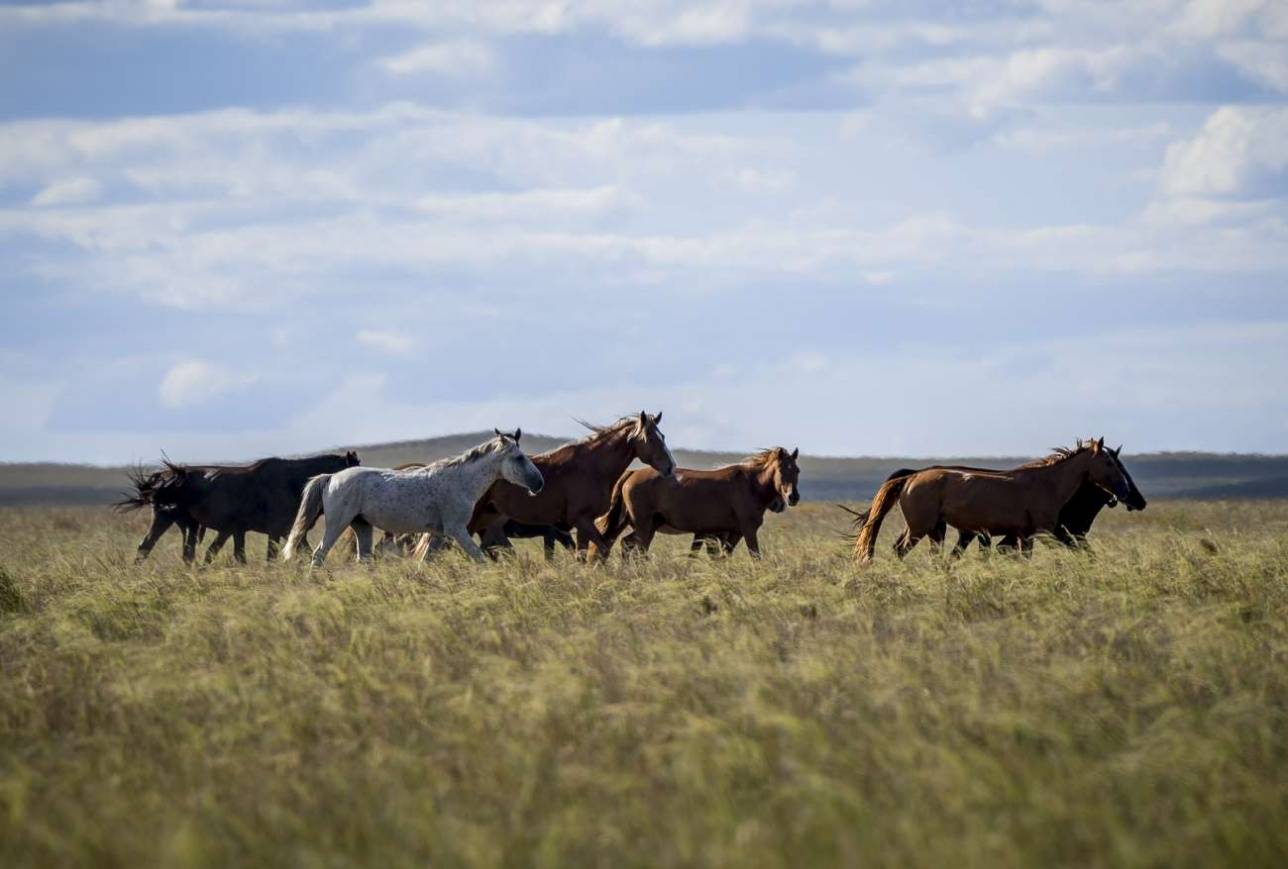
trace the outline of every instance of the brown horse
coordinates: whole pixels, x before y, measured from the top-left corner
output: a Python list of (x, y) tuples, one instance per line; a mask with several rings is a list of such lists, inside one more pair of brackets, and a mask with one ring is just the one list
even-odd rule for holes
[(634, 529), (622, 547), (647, 551), (656, 532), (694, 533), (698, 539), (715, 539), (729, 551), (743, 538), (752, 557), (761, 557), (757, 535), (767, 509), (779, 512), (799, 502), (797, 449), (789, 453), (781, 446), (756, 454), (739, 463), (712, 470), (679, 469), (673, 477), (663, 477), (651, 469), (640, 469), (625, 473), (615, 486), (608, 511), (595, 523), (606, 542), (604, 554), (628, 524)]
[(1125, 471), (1113, 451), (1104, 448), (1103, 438), (1085, 444), (1080, 440), (1074, 450), (1062, 450), (1048, 460), (1007, 471), (974, 471), (949, 468), (932, 468), (888, 480), (877, 492), (855, 544), (855, 557), (862, 562), (871, 561), (881, 522), (898, 501), (909, 527), (895, 544), (895, 551), (901, 558), (926, 535), (936, 547), (941, 546), (948, 524), (968, 533), (1013, 535), (1021, 542), (1045, 531), (1070, 546), (1075, 541), (1059, 521), (1060, 512), (1082, 485), (1089, 482), (1119, 499), (1127, 498), (1131, 491)]
[(482, 534), (484, 548), (510, 547), (509, 539), (505, 532), (505, 522), (512, 520), (529, 525), (549, 525), (576, 530), (578, 556), (584, 557), (591, 543), (607, 552), (594, 520), (608, 509), (613, 488), (632, 461), (640, 460), (664, 476), (671, 476), (676, 466), (659, 426), (663, 413), (651, 416), (641, 411), (637, 417), (627, 416), (608, 426), (587, 426), (592, 432), (588, 437), (530, 458), (542, 474), (546, 485), (540, 493), (531, 496), (521, 487), (500, 480), (479, 500), (469, 526), (470, 532)]
[[(1099, 513), (1106, 507), (1114, 508), (1119, 500), (1092, 482), (1085, 482), (1061, 509), (1058, 518), (1059, 525), (1070, 533), (1071, 545), (1080, 547), (1086, 545), (1086, 537)], [(1144, 510), (1147, 502), (1119, 458), (1122, 447), (1108, 451), (1118, 463), (1129, 484), (1129, 492), (1123, 502), (1129, 512)], [(992, 545), (990, 534), (959, 529), (958, 541), (953, 550), (953, 556), (960, 556), (976, 539), (985, 550)], [(890, 474), (886, 481), (913, 475), (921, 470), (944, 469), (977, 473), (996, 473), (998, 469), (956, 465), (937, 465), (920, 469), (901, 469)], [(1023, 548), (1026, 552), (1031, 548), (1032, 540), (1021, 540), (1014, 535), (1004, 535), (999, 543), (999, 547), (1005, 549)], [(868, 520), (869, 512), (856, 512), (842, 505), (837, 505), (856, 517), (853, 524), (857, 533)], [(1057, 454), (1027, 463), (1020, 467), (1033, 467), (1048, 464), (1061, 455)]]

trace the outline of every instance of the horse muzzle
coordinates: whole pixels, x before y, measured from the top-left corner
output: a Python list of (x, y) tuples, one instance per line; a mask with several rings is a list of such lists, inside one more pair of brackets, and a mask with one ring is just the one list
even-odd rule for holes
[(534, 496), (540, 493), (544, 487), (544, 479), (539, 473), (535, 477), (531, 477), (526, 484), (530, 496)]
[(799, 493), (796, 491), (792, 491), (787, 500), (788, 505), (795, 506), (799, 503), (800, 499)]

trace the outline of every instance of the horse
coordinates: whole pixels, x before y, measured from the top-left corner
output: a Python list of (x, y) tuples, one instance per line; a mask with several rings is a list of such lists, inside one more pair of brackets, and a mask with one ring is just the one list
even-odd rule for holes
[[(552, 558), (557, 545), (569, 550), (574, 548), (574, 541), (567, 527), (561, 527), (550, 524), (530, 524), (509, 520), (504, 525), (503, 532), (507, 539), (520, 538), (520, 539), (541, 538), (547, 559)], [(386, 530), (378, 547), (380, 552), (392, 555), (415, 556), (423, 555), (423, 550), (418, 550), (417, 545), (421, 536), (412, 534), (396, 535), (392, 532)], [(395, 466), (392, 470), (403, 471), (427, 467), (425, 463), (413, 462)], [(345, 540), (353, 536), (353, 529), (346, 529), (343, 536)]]
[(1085, 444), (1079, 440), (1075, 449), (1062, 449), (1049, 459), (1007, 471), (974, 471), (949, 468), (931, 468), (891, 479), (880, 487), (869, 509), (868, 516), (855, 541), (855, 556), (862, 564), (871, 561), (878, 532), (885, 515), (899, 503), (908, 526), (895, 545), (895, 551), (901, 558), (927, 534), (936, 548), (942, 545), (947, 525), (975, 533), (1011, 535), (1022, 541), (1044, 531), (1067, 545), (1075, 545), (1072, 536), (1059, 522), (1060, 511), (1084, 483), (1090, 482), (1119, 499), (1128, 498), (1130, 490), (1125, 471), (1114, 452), (1104, 447), (1103, 438)]
[(312, 564), (319, 567), (345, 528), (353, 527), (357, 540), (359, 561), (371, 556), (373, 525), (397, 533), (426, 532), (453, 540), (475, 561), (484, 561), (485, 555), (470, 535), (466, 525), (479, 498), (498, 480), (504, 479), (536, 496), (545, 484), (541, 473), (520, 447), (521, 429), (511, 435), (495, 430), (495, 437), (457, 456), (410, 470), (351, 468), (332, 474), (319, 474), (308, 481), (283, 553), (283, 560), (290, 560), (305, 532), (315, 523), (320, 513), (325, 515), (324, 540), (312, 554)]
[[(1058, 520), (1061, 527), (1069, 533), (1072, 548), (1084, 548), (1087, 544), (1087, 536), (1092, 525), (1103, 508), (1115, 508), (1120, 499), (1093, 484), (1085, 482), (1061, 509)], [(1118, 462), (1121, 471), (1128, 483), (1128, 494), (1121, 500), (1128, 512), (1144, 510), (1148, 503), (1120, 459), (1121, 447), (1108, 451), (1113, 459)], [(960, 555), (976, 537), (982, 548), (988, 548), (992, 542), (988, 535), (961, 530), (953, 551), (953, 555)], [(1031, 540), (1021, 540), (1014, 535), (1006, 535), (999, 541), (999, 548), (1012, 549), (1019, 547), (1027, 552), (1031, 547)]]
[(606, 551), (594, 521), (608, 509), (613, 488), (632, 461), (639, 459), (666, 477), (674, 472), (675, 462), (659, 427), (663, 413), (651, 416), (641, 411), (637, 417), (626, 416), (609, 425), (597, 426), (582, 422), (592, 433), (580, 440), (531, 457), (546, 481), (546, 488), (536, 497), (528, 497), (521, 487), (508, 482), (498, 482), (479, 500), (469, 524), (470, 532), (482, 534), (483, 546), (490, 550), (511, 547), (504, 525), (509, 520), (531, 525), (554, 525), (557, 529), (575, 529), (577, 556), (585, 558), (592, 543)]
[(614, 488), (608, 510), (595, 523), (606, 544), (604, 554), (628, 524), (633, 528), (632, 534), (623, 542), (623, 550), (647, 551), (656, 532), (694, 533), (696, 545), (701, 540), (717, 540), (729, 552), (744, 538), (751, 557), (761, 558), (758, 535), (766, 509), (777, 513), (799, 502), (799, 451), (776, 447), (758, 453), (738, 463), (712, 470), (680, 470), (668, 478), (649, 468), (624, 473)]
[(288, 534), (306, 482), (315, 475), (360, 465), (360, 459), (354, 451), (297, 459), (267, 458), (245, 465), (181, 465), (165, 460), (164, 469), (144, 478), (147, 486), (140, 486), (137, 478), (135, 495), (117, 504), (127, 510), (151, 503), (154, 511), (153, 525), (139, 546), (136, 561), (144, 560), (162, 533), (172, 524), (179, 524), (185, 534), (184, 563), (194, 560), (196, 545), (206, 527), (218, 532), (206, 553), (205, 560), (209, 563), (231, 535), (234, 541), (234, 558), (245, 564), (245, 534), (250, 531), (268, 535), (267, 560), (274, 560), (279, 540)]
[[(1090, 529), (1101, 510), (1106, 507), (1113, 508), (1118, 504), (1118, 499), (1093, 483), (1085, 482), (1061, 509), (1058, 519), (1059, 525), (1068, 531), (1075, 547), (1084, 547)], [(1129, 484), (1129, 493), (1123, 502), (1129, 512), (1145, 509), (1147, 502), (1119, 458), (1122, 447), (1109, 451), (1120, 467)], [(936, 465), (920, 469), (900, 469), (889, 475), (886, 482), (933, 468), (988, 474), (996, 473), (998, 469), (956, 465)], [(990, 548), (992, 535), (982, 532), (959, 530), (957, 542), (953, 550), (954, 557), (962, 554), (974, 540), (978, 540), (981, 548)], [(1022, 548), (1026, 551), (1031, 548), (1031, 540), (1023, 541), (1013, 535), (1006, 535), (999, 541), (999, 548)], [(855, 517), (853, 524), (856, 531), (861, 530), (868, 518), (868, 512), (857, 512), (838, 504)], [(1041, 466), (1053, 460), (1050, 456), (1027, 463), (1021, 467)]]

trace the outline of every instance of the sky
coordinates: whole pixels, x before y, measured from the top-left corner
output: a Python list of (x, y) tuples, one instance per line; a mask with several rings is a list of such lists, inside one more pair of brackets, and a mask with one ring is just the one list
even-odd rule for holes
[(0, 460), (100, 461), (236, 459), (501, 427), (561, 435), (641, 409), (665, 411), (663, 428), (674, 446), (735, 450), (779, 444), (829, 455), (1029, 455), (1100, 433), (1131, 451), (1181, 450), (1288, 452), (1288, 9), (1285, 0), (984, 0), (944, 3), (915, 0), (463, 0), (302, 3), (289, 0), (0, 4)]

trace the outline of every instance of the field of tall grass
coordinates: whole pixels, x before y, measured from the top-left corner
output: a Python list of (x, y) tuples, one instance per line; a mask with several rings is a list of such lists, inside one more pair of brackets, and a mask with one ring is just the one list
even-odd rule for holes
[(767, 521), (764, 560), (685, 558), (683, 540), (664, 539), (649, 561), (592, 568), (561, 558), (548, 565), (530, 543), (517, 558), (480, 568), (452, 553), (424, 567), (397, 560), (356, 567), (335, 553), (324, 571), (295, 564), (183, 567), (173, 534), (138, 568), (132, 554), (147, 518), (91, 509), (0, 509), (0, 866), (449, 865), (1283, 865), (1288, 858), (1288, 502), (1155, 503), (1143, 515), (1108, 511), (1094, 533), (1095, 557), (1039, 546), (1033, 561), (975, 554), (952, 564), (921, 548), (899, 563), (888, 548), (901, 523), (892, 516), (870, 569), (853, 567), (836, 508), (810, 503)]

